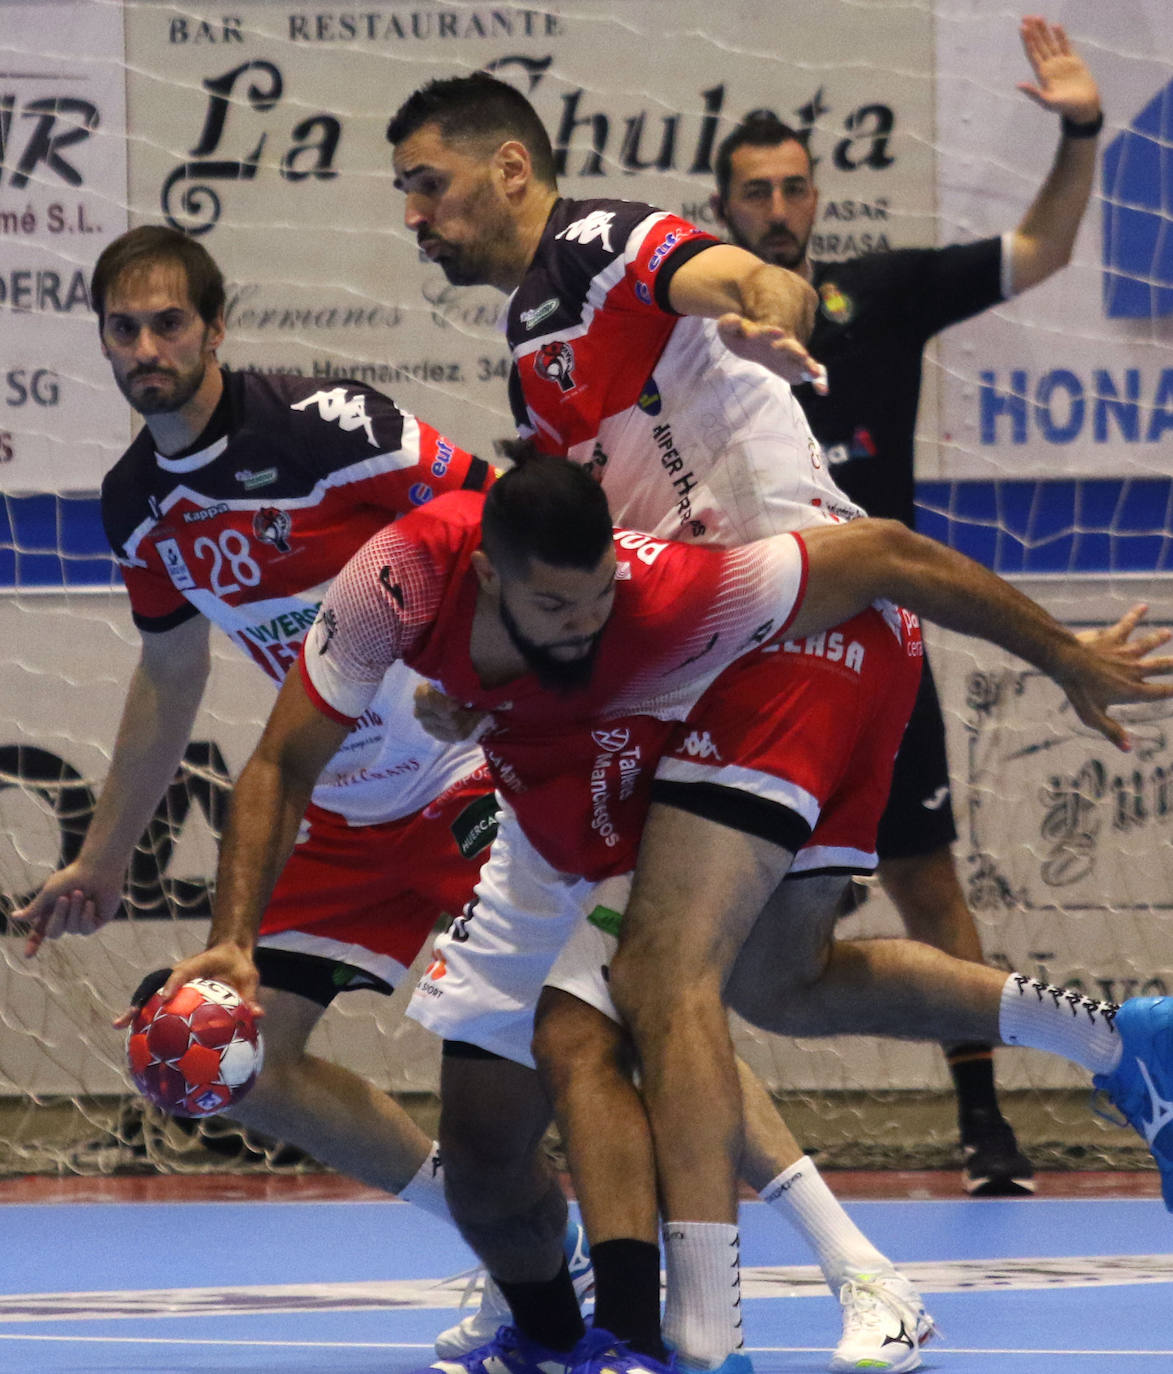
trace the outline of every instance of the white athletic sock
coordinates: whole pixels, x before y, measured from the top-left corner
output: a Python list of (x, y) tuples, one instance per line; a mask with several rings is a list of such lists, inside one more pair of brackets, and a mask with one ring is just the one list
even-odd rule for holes
[(686, 1369), (713, 1369), (743, 1345), (740, 1287), (738, 1227), (730, 1224), (666, 1221), (663, 1230), (667, 1297), (663, 1325), (664, 1340), (678, 1352), (679, 1363)]
[(809, 1157), (803, 1156), (759, 1192), (760, 1198), (787, 1220), (812, 1247), (829, 1286), (836, 1294), (848, 1272), (872, 1273), (891, 1268), (891, 1263), (856, 1226), (827, 1185)]
[(451, 1224), (453, 1220), (445, 1196), (443, 1171), (438, 1143), (433, 1141), (430, 1150), (414, 1176), (398, 1194), (399, 1198)]
[(1092, 1000), (1073, 990), (1046, 984), (1021, 974), (1011, 974), (1000, 996), (999, 1033), (1005, 1043), (1049, 1051), (1079, 1064), (1095, 1075), (1110, 1073), (1117, 1067), (1123, 1049), (1114, 1025), (1115, 1003)]

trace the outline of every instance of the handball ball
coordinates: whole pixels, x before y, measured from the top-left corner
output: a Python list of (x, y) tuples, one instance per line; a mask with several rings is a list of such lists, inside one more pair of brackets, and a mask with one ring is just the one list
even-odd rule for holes
[(197, 979), (186, 984), (165, 1004), (156, 991), (140, 1007), (131, 1026), (128, 1041), (128, 1056), (132, 1080), (143, 1096), (169, 1114), (195, 1118), (215, 1115), (241, 1099), (250, 1090), (264, 1062), (262, 1039), (252, 1013), (231, 986), (211, 979)]

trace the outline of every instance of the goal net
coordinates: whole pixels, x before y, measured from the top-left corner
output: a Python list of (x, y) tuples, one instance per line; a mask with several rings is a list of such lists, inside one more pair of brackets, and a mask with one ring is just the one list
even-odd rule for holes
[[(1046, 174), (1057, 141), (1056, 121), (1014, 90), (1028, 75), (1012, 12), (959, 0), (701, 4), (701, 0), (555, 0), (540, 6), (425, 0), (355, 6), (91, 0), (17, 5), (0, 0), (0, 628), (0, 899), (10, 911), (77, 850), (104, 775), (138, 641), (97, 521), (96, 487), (132, 436), (131, 418), (100, 354), (85, 284), (100, 248), (131, 224), (167, 221), (201, 238), (229, 277), (227, 363), (371, 382), (457, 440), (484, 453), (510, 429), (499, 293), (450, 286), (404, 231), (384, 133), (388, 114), (423, 80), (488, 66), (530, 96), (551, 132), (566, 194), (644, 199), (709, 225), (715, 146), (747, 111), (768, 107), (808, 137), (822, 198), (811, 249), (817, 258), (972, 239), (1014, 228)], [(1069, 0), (1060, 16), (1101, 84), (1107, 117), (1096, 184), (1070, 267), (1038, 289), (946, 334), (930, 349), (918, 429), (920, 525), (1013, 576), (1071, 625), (1106, 623), (1137, 598), (1164, 610), (1170, 501), (1173, 126), (1173, 14), (1162, 0), (1136, 0), (1126, 26), (1111, 7)], [(1046, 681), (985, 649), (938, 634), (931, 640), (950, 731), (959, 870), (991, 961), (1113, 998), (1165, 989), (1173, 968), (1170, 869), (1173, 773), (1165, 712), (1135, 721), (1136, 749), (1125, 758), (1082, 730)], [(224, 795), (254, 742), (273, 695), (254, 667), (222, 648), (182, 771), (162, 802), (130, 874), (125, 914), (96, 937), (60, 939), (26, 962), (19, 932), (7, 929), (0, 972), (0, 1170), (123, 1167), (135, 1151), (77, 1149), (80, 1141), (118, 1142), (117, 1119), (129, 1092), (120, 1037), (108, 1025), (142, 974), (202, 945)], [(797, 1134), (835, 1163), (942, 1164), (956, 1148), (946, 1071), (937, 1048), (868, 1040), (782, 1041), (738, 1030), (741, 1049), (780, 1095)], [(1082, 1073), (1036, 1053), (1001, 1051), (996, 1063), (1012, 1117), (1041, 1162), (1138, 1162), (1132, 1136), (1092, 1123)], [(366, 993), (345, 996), (323, 1021), (312, 1047), (406, 1096), (434, 1094), (438, 1048), (391, 1004)], [(875, 887), (845, 929), (871, 935), (900, 929), (885, 897)], [(152, 1162), (185, 1169), (216, 1161), (160, 1128)]]

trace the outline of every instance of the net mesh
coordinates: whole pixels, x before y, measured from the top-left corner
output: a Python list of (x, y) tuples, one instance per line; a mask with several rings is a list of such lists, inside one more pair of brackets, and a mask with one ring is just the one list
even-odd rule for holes
[[(822, 196), (812, 249), (821, 258), (999, 233), (1017, 224), (1053, 157), (1055, 122), (1013, 90), (1027, 76), (1010, 11), (958, 1), (830, 0), (817, 7), (640, 0), (559, 0), (541, 7), (444, 1), (313, 10), (248, 0), (233, 7), (104, 0), (48, 7), (0, 3), (0, 586), (0, 889), (8, 912), (76, 852), (105, 773), (137, 641), (96, 517), (96, 487), (131, 435), (126, 408), (97, 349), (84, 284), (99, 248), (131, 224), (168, 219), (202, 238), (229, 276), (227, 361), (238, 366), (364, 377), (461, 443), (485, 453), (509, 428), (500, 294), (452, 285), (416, 254), (393, 189), (384, 130), (389, 112), (423, 79), (488, 65), (529, 93), (551, 133), (566, 193), (642, 198), (707, 224), (718, 139), (748, 110), (768, 106), (808, 137)], [(1106, 93), (1103, 156), (1072, 264), (1052, 282), (948, 334), (930, 350), (917, 436), (923, 527), (1028, 580), (1027, 588), (1073, 625), (1108, 621), (1136, 596), (1159, 603), (1169, 550), (1173, 234), (1169, 227), (1173, 116), (1169, 66), (1173, 20), (1163, 0), (1141, 0), (1143, 27), (1086, 0), (1071, 0), (1064, 21)], [(1080, 731), (1045, 682), (996, 656), (938, 635), (932, 644), (950, 732), (961, 877), (990, 960), (1106, 997), (1164, 990), (1169, 976), (1170, 736), (1162, 712), (1134, 722), (1139, 747), (1125, 760)], [(9, 930), (0, 967), (0, 1170), (224, 1167), (208, 1140), (227, 1128), (204, 1122), (194, 1136), (129, 1106), (120, 1038), (108, 1025), (143, 972), (201, 946), (226, 786), (245, 761), (272, 698), (254, 668), (222, 651), (184, 763), (134, 857), (124, 918), (93, 938), (56, 941), (30, 962)], [(957, 1161), (949, 1081), (937, 1048), (876, 1041), (780, 1042), (739, 1029), (739, 1047), (783, 1099), (797, 1134), (834, 1164), (939, 1165)], [(1082, 1074), (1036, 1054), (1002, 1052), (998, 1062), (1009, 1114), (1039, 1163), (1141, 1162), (1133, 1138), (1088, 1115)], [(418, 1105), (435, 1093), (437, 1046), (373, 993), (340, 997), (312, 1044)], [(873, 887), (847, 933), (898, 931), (891, 904)], [(308, 1168), (291, 1153), (239, 1145), (237, 1165)]]

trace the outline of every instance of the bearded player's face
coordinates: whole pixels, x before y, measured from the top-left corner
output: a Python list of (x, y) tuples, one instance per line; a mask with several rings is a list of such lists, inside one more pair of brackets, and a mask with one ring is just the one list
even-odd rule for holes
[(767, 263), (794, 270), (803, 265), (817, 210), (818, 196), (812, 181), (809, 155), (800, 142), (790, 140), (771, 146), (742, 145), (733, 152), (728, 196), (718, 210), (732, 242), (747, 249)]
[(159, 261), (126, 271), (107, 292), (101, 340), (103, 353), (110, 362), (116, 383), (132, 407), (144, 416), (180, 412), (197, 394), (224, 334), (222, 320), (207, 325), (190, 299), (186, 275), (179, 264)]
[(499, 604), (500, 617), (513, 644), (542, 685), (553, 690), (566, 691), (586, 686), (590, 681), (600, 637), (614, 604), (616, 561), (613, 548), (609, 548), (594, 569), (558, 568), (533, 558), (524, 576), (502, 580)]

